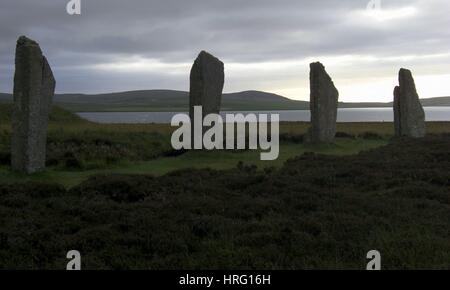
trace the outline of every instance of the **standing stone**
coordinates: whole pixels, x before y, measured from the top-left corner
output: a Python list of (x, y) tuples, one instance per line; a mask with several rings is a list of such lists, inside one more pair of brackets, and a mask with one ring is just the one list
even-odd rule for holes
[(323, 142), (328, 143), (333, 142), (335, 137), (336, 132), (337, 110), (339, 93), (330, 77), (327, 73), (324, 66), (320, 62), (310, 63), (310, 100), (311, 122), (311, 127), (307, 135), (308, 142), (317, 143)]
[(414, 80), (411, 71), (402, 68), (399, 73), (399, 85), (394, 90), (394, 116), (395, 132), (396, 136), (403, 136), (417, 138), (424, 137), (426, 132), (425, 119), (425, 114), (417, 93)]
[(190, 75), (190, 91), (189, 95), (190, 99), (190, 116), (192, 121), (193, 115), (193, 110), (194, 106), (202, 106), (203, 112), (203, 116), (213, 113), (218, 114), (220, 111), (222, 92), (224, 84), (224, 64), (219, 59), (204, 51), (202, 51), (198, 56), (192, 67)]
[(397, 86), (394, 89), (394, 101), (393, 105), (394, 111), (394, 120), (395, 134), (396, 136), (400, 136), (401, 135), (400, 124), (400, 88), (401, 87)]
[(50, 111), (55, 88), (55, 80), (51, 69), (46, 59), (43, 55), (38, 43), (21, 35), (17, 42), (15, 63), (14, 90), (14, 103), (12, 117), (12, 140), (11, 147), (12, 169), (30, 174), (45, 168), (46, 152), (46, 145), (48, 121)]
[(202, 106), (202, 115), (200, 121), (195, 120), (195, 122), (203, 123), (203, 118), (209, 114), (219, 114), (221, 105), (222, 92), (224, 84), (224, 64), (219, 59), (204, 51), (201, 51), (194, 63), (191, 69), (190, 78), (190, 91), (189, 95), (190, 101), (190, 112), (192, 140), (191, 139), (193, 149), (202, 149), (202, 136), (209, 128), (205, 126), (202, 130), (203, 134), (199, 135), (194, 134), (196, 131), (194, 127), (194, 106)]

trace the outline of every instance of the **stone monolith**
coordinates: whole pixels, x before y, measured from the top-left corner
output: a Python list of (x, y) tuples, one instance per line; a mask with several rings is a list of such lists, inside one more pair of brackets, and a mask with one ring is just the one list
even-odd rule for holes
[(426, 131), (425, 120), (425, 114), (419, 98), (411, 71), (403, 68), (399, 72), (399, 85), (394, 90), (394, 119), (395, 133), (397, 137), (403, 136), (415, 138), (419, 138), (425, 136)]
[(12, 168), (14, 170), (26, 173), (32, 173), (45, 169), (47, 131), (49, 115), (55, 88), (55, 80), (51, 69), (46, 59), (43, 55), (38, 43), (22, 35), (17, 41), (15, 61), (14, 92), (14, 102), (12, 116), (12, 132), (11, 155)]
[[(209, 114), (219, 114), (221, 105), (222, 93), (224, 85), (224, 64), (219, 59), (204, 51), (201, 51), (191, 68), (190, 79), (190, 90), (189, 94), (190, 110), (189, 112), (192, 125), (192, 144), (194, 149), (200, 149), (201, 143), (199, 139), (201, 136), (194, 135), (194, 106), (202, 106), (202, 119)], [(209, 127), (203, 127), (203, 134)]]
[(337, 113), (339, 93), (334, 84), (331, 78), (327, 73), (324, 66), (320, 62), (310, 63), (310, 100), (311, 122), (311, 127), (307, 135), (307, 141), (314, 143), (329, 143), (334, 141), (336, 130)]
[(202, 51), (198, 56), (193, 65), (190, 74), (190, 91), (189, 95), (190, 101), (190, 116), (193, 117), (193, 106), (202, 106), (204, 116), (213, 113), (218, 114), (220, 111), (222, 92), (224, 85), (224, 64), (219, 59), (204, 51)]

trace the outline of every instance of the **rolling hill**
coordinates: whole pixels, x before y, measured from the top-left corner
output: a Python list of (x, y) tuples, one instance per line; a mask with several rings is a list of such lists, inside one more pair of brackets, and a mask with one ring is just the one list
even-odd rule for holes
[[(187, 111), (189, 99), (188, 92), (169, 90), (141, 90), (102, 94), (56, 94), (54, 100), (57, 105), (74, 112), (116, 111)], [(305, 110), (309, 109), (309, 102), (292, 100), (276, 94), (258, 91), (246, 91), (242, 92), (224, 94), (222, 100), (222, 110)], [(340, 103), (338, 107), (345, 108), (378, 107), (392, 107), (392, 103)], [(438, 98), (422, 99), (421, 101), (424, 106), (450, 106), (450, 97), (442, 97)], [(0, 102), (10, 102), (12, 98), (11, 94), (4, 94), (0, 93)]]

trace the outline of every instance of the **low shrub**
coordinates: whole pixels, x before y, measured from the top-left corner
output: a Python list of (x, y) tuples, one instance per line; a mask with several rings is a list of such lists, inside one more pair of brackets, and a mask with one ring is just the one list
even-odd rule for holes
[(450, 213), (449, 206), (450, 154), (450, 135), (431, 135), (420, 139), (399, 139), (386, 146), (349, 156), (331, 156), (309, 153), (290, 159), (282, 168), (262, 171), (242, 163), (232, 170), (190, 169), (180, 170), (158, 177), (139, 175), (97, 175), (67, 191), (57, 185), (37, 183), (0, 185), (0, 268), (15, 269), (26, 268), (63, 269), (67, 262), (64, 254), (69, 250), (76, 249), (82, 252), (83, 269), (356, 269), (364, 269), (367, 262), (366, 253), (375, 248), (383, 254), (382, 269), (447, 269), (450, 258)]

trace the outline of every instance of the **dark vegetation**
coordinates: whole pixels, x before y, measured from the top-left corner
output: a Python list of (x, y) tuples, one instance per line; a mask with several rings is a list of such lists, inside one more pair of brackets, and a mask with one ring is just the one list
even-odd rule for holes
[[(54, 106), (50, 115), (50, 127), (47, 144), (47, 165), (61, 168), (83, 170), (99, 168), (103, 168), (121, 161), (127, 161), (148, 160), (167, 155), (173, 154), (169, 138), (163, 134), (156, 132), (150, 132), (146, 130), (135, 130), (131, 131), (121, 130), (105, 130), (105, 128), (89, 122), (68, 111), (57, 106)], [(10, 165), (10, 149), (11, 131), (9, 127), (0, 128), (0, 165)], [(11, 104), (0, 104), (0, 124), (9, 124), (12, 108)]]
[(167, 155), (173, 151), (170, 146), (169, 140), (158, 133), (146, 132), (104, 132), (101, 130), (89, 130), (80, 135), (78, 132), (71, 134), (51, 134), (48, 139), (47, 160), (47, 165), (52, 166), (59, 166), (63, 168), (82, 169), (88, 169), (103, 168), (121, 161), (143, 161)]
[(449, 269), (450, 251), (450, 134), (439, 134), (416, 140), (393, 140), (389, 145), (350, 156), (328, 156), (308, 153), (290, 160), (280, 169), (267, 168), (263, 171), (240, 162), (234, 170), (218, 171), (210, 169), (177, 171), (158, 177), (143, 175), (103, 175), (95, 176), (73, 188), (67, 189), (55, 183), (0, 184), (0, 268), (11, 269), (63, 269), (67, 262), (65, 256), (68, 250), (76, 249), (81, 252), (84, 269), (344, 269), (364, 269), (367, 262), (365, 257), (368, 250), (376, 249), (382, 252), (383, 269)]

